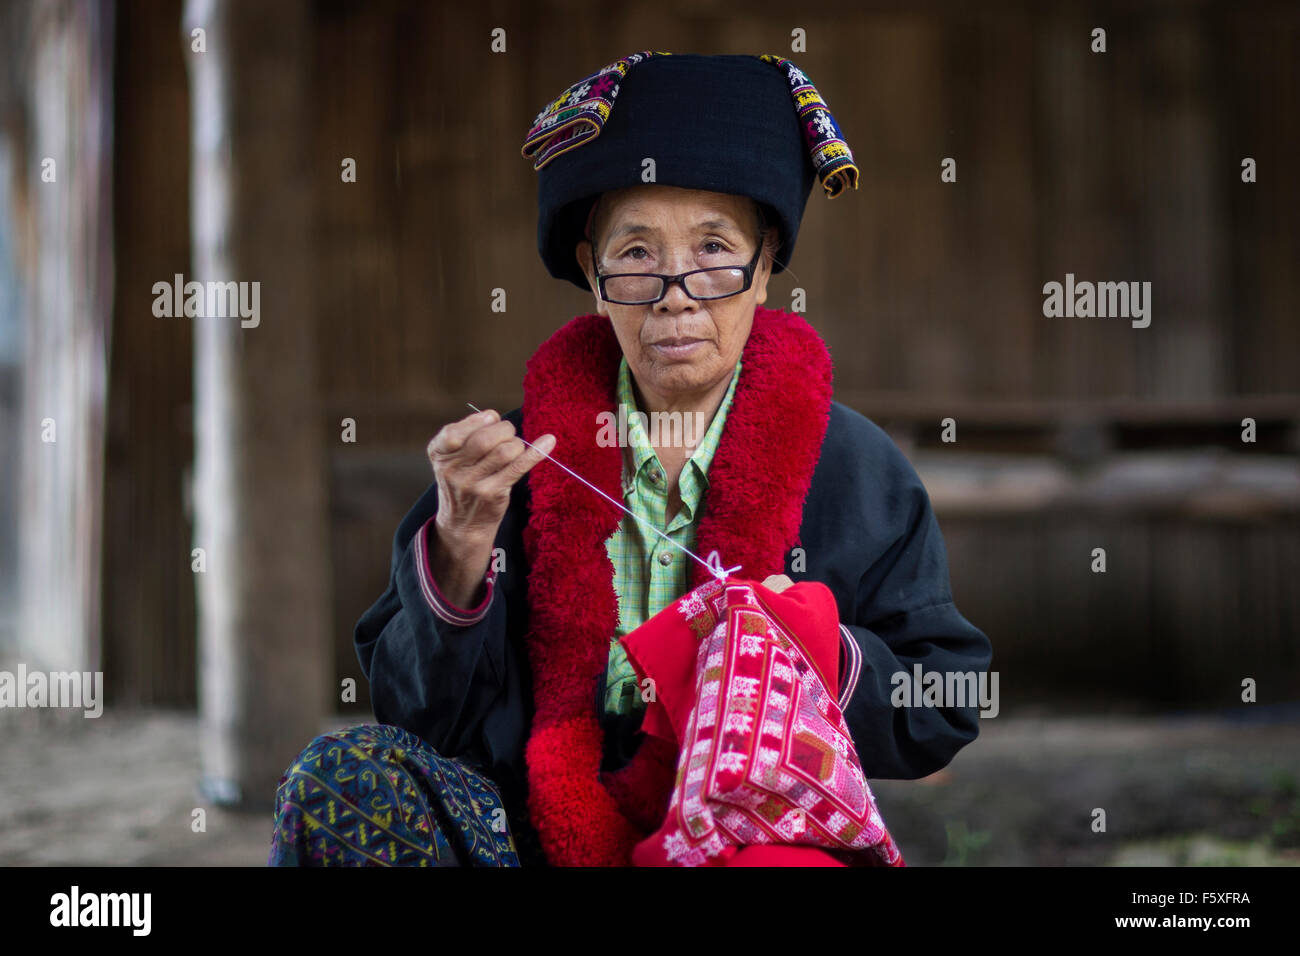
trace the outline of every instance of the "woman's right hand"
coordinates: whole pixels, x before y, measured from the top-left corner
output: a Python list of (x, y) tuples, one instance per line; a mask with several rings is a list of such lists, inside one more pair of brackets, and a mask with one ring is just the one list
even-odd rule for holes
[(514, 425), (490, 408), (445, 426), (430, 441), (427, 451), (438, 484), (437, 542), (430, 541), (431, 570), (440, 591), (454, 605), (468, 609), (478, 604), (496, 533), (509, 505), (511, 488), (554, 448), (555, 435), (544, 435), (530, 447), (517, 437)]

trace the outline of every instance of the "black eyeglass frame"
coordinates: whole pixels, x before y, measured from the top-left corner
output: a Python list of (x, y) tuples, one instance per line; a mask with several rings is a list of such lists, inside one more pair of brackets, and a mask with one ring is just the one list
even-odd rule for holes
[[(680, 284), (683, 292), (694, 301), (712, 301), (727, 298), (744, 293), (752, 286), (753, 276), (758, 262), (763, 250), (763, 243), (760, 241), (753, 257), (747, 265), (718, 266), (692, 270), (674, 276), (652, 273), (621, 273), (601, 275), (595, 255), (593, 243), (591, 250), (593, 266), (597, 280), (598, 290), (602, 300), (609, 303), (624, 305), (637, 305), (656, 304), (665, 298), (673, 284)], [(744, 275), (744, 283), (740, 289), (723, 295), (700, 297), (692, 296), (687, 289), (684, 281), (686, 277), (700, 273), (730, 270), (740, 269)], [(658, 278), (663, 282), (660, 295), (656, 299), (631, 302), (610, 299), (606, 293), (606, 280), (619, 277)]]

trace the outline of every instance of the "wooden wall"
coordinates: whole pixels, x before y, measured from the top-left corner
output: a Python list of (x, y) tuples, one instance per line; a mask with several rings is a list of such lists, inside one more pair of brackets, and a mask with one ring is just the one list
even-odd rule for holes
[(114, 325), (110, 377), (105, 515), (104, 662), (107, 693), (120, 702), (193, 707), (196, 692), (195, 583), (191, 569), (192, 515), (186, 499), (194, 442), (192, 399), (193, 320), (154, 317), (152, 285), (180, 274), (190, 278), (189, 150), (190, 116), (181, 33), (179, 0), (151, 4), (119, 3), (114, 199), (116, 212)]
[[(1295, 317), (1300, 189), (1290, 167), (1300, 142), (1300, 12), (1286, 3), (1056, 4), (815, 4), (815, 13), (764, 0), (733, 8), (676, 0), (617, 9), (588, 1), (458, 4), (316, 3), (315, 234), (320, 285), (315, 314), (326, 415), (319, 423), (330, 445), (336, 672), (364, 684), (351, 645), (351, 625), (386, 584), (392, 530), (431, 478), (422, 450), (433, 431), (474, 404), (506, 410), (519, 405), (524, 363), (542, 340), (592, 300), (547, 276), (535, 251), (535, 173), (518, 152), (525, 130), (541, 107), (577, 78), (632, 50), (789, 54), (815, 80), (841, 124), (862, 169), (862, 188), (835, 201), (812, 195), (790, 272), (774, 280), (769, 304), (788, 305), (793, 286), (807, 290), (807, 317), (832, 347), (838, 398), (889, 427), (929, 480), (931, 464), (961, 452), (1015, 453), (1008, 479), (1045, 460), (1085, 477), (1120, 452), (1208, 448), (1280, 462), (1285, 486), (1300, 434), (1300, 326)], [(1274, 507), (1230, 517), (1058, 506), (980, 508), (978, 489), (936, 496), (959, 607), (993, 638), (1007, 701), (1128, 698), (1163, 704), (1230, 702), (1220, 670), (1271, 671), (1298, 694), (1296, 580), (1300, 505), (1284, 486)], [(181, 321), (153, 319), (145, 297), (151, 282), (186, 269), (187, 119), (178, 5), (123, 6), (118, 55), (118, 266), (106, 537), (106, 656), (131, 672), (123, 697), (142, 702), (192, 701), (193, 607), (181, 479), (189, 459), (189, 331)], [(1114, 319), (1045, 319), (1041, 287), (1070, 271), (1080, 279), (1152, 281), (1154, 313), (1149, 329)], [(1260, 418), (1261, 445), (1241, 446), (1236, 425), (1247, 414)], [(1100, 543), (1112, 557), (1107, 577), (1088, 573), (1086, 551)], [(957, 446), (938, 443), (940, 418), (959, 421)], [(1108, 53), (1088, 52), (1092, 27), (1108, 29)], [(1240, 182), (1242, 157), (1258, 160), (1259, 183)], [(793, 28), (807, 31), (807, 53), (788, 53)], [(940, 182), (942, 158), (957, 159), (957, 183)], [(1143, 670), (1176, 660), (1157, 688)], [(343, 158), (357, 160), (357, 183), (340, 182)], [(490, 52), (492, 28), (506, 29), (507, 52)], [(340, 441), (342, 418), (356, 419), (357, 442)], [(490, 311), (495, 287), (507, 289), (507, 312)]]

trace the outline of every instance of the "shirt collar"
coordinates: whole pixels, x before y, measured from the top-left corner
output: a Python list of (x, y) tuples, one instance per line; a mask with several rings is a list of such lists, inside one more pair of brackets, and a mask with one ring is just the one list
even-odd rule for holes
[(619, 405), (627, 410), (621, 414), (626, 416), (628, 447), (632, 455), (633, 467), (632, 471), (635, 475), (648, 461), (656, 459), (654, 450), (645, 431), (642, 427), (640, 416), (632, 414), (638, 410), (632, 386), (630, 370), (625, 355), (620, 361), (617, 389), (617, 399)]
[[(633, 463), (632, 475), (637, 474), (650, 461), (657, 462), (657, 457), (639, 417), (631, 413), (638, 410), (632, 386), (632, 377), (625, 355), (620, 361), (617, 385), (617, 401), (627, 409), (627, 440)], [(727, 391), (706, 432), (687, 461), (687, 465), (694, 468), (704, 487), (708, 486), (707, 472), (716, 451), (724, 426), (725, 418), (736, 389), (742, 362), (738, 359)], [(628, 490), (625, 477), (625, 495)]]
[(697, 471), (705, 487), (708, 485), (707, 472), (718, 446), (724, 426), (725, 419), (736, 389), (741, 367), (740, 359), (738, 359), (727, 391), (705, 434), (688, 460), (688, 464), (693, 465)]

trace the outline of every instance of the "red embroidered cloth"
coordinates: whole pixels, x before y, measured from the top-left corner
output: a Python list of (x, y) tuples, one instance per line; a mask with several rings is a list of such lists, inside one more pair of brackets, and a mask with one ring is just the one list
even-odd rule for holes
[(644, 687), (652, 691), (641, 729), (678, 747), (677, 772), (667, 816), (658, 830), (636, 845), (631, 858), (636, 865), (905, 865), (878, 811), (832, 687), (838, 687), (839, 635), (838, 611), (829, 588), (817, 582), (803, 582), (778, 593), (755, 582), (732, 579), (704, 583), (621, 639)]

